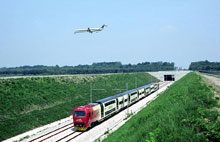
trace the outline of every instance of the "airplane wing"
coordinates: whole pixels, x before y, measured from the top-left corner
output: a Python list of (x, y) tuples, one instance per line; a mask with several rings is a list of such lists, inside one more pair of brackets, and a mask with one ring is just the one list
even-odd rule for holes
[(79, 33), (88, 32), (88, 30), (86, 29), (78, 29), (80, 30), (76, 30), (74, 33), (74, 34)]

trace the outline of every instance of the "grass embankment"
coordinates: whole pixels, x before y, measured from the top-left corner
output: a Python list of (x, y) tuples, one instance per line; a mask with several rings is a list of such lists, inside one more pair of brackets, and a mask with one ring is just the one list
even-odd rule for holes
[(189, 141), (218, 141), (220, 138), (220, 128), (219, 113), (214, 107), (219, 107), (218, 103), (214, 98), (213, 90), (208, 87), (202, 80), (200, 76), (194, 73), (190, 73), (177, 82), (173, 85), (169, 89), (159, 96), (157, 100), (156, 100), (138, 114), (134, 116), (124, 125), (115, 132), (110, 134), (108, 138), (103, 141), (108, 142), (143, 142), (166, 141), (180, 141), (184, 142)]
[(94, 88), (101, 88), (107, 91), (93, 91), (93, 101), (100, 99), (119, 93), (119, 91), (111, 90), (117, 88), (125, 88), (125, 84), (127, 81), (129, 89), (135, 88), (135, 77), (137, 77), (138, 82), (138, 86), (141, 86), (150, 83), (150, 81), (157, 81), (155, 78), (146, 73), (133, 73), (131, 74), (123, 74), (101, 75), (83, 75), (64, 77), (34, 77), (30, 78), (10, 79), (0, 79), (0, 141), (32, 129), (49, 123), (66, 117), (71, 115), (73, 110), (75, 107), (87, 104), (90, 100), (89, 96), (90, 84), (88, 83), (92, 82)]

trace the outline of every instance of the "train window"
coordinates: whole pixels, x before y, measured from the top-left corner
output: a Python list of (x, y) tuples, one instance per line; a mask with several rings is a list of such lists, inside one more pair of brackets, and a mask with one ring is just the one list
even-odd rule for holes
[(135, 92), (130, 95), (132, 96), (136, 94), (137, 93)]
[(120, 102), (118, 103), (121, 104), (124, 102), (122, 101)]
[(115, 108), (114, 108), (110, 110), (106, 112), (105, 111), (105, 115), (107, 115), (115, 111)]
[(107, 106), (115, 103), (115, 100), (105, 103), (105, 108)]
[(90, 112), (88, 116), (90, 117)]
[(85, 117), (85, 111), (75, 111), (74, 113), (74, 117)]
[(127, 102), (127, 100), (126, 98), (124, 102)]

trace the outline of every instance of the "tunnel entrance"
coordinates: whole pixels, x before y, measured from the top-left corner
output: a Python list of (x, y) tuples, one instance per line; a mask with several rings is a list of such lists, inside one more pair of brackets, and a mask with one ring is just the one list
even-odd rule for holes
[(164, 81), (175, 81), (175, 76), (173, 75), (164, 75)]

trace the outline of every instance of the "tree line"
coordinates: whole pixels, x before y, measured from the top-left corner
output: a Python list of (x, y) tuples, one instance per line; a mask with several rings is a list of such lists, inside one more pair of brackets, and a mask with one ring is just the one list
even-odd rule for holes
[(220, 62), (210, 62), (207, 60), (204, 61), (192, 62), (189, 67), (189, 70), (204, 71), (220, 71)]
[(59, 67), (58, 65), (54, 66), (34, 65), (36, 66), (25, 66), (6, 68), (0, 68), (0, 76), (23, 75), (52, 75), (73, 74), (88, 74), (109, 73), (124, 73), (135, 72), (156, 71), (160, 71), (175, 70), (174, 63), (172, 62), (163, 62), (159, 61), (161, 62), (146, 62), (135, 64), (127, 64), (123, 65), (121, 62), (104, 62), (94, 63), (91, 65), (87, 65), (67, 66)]

